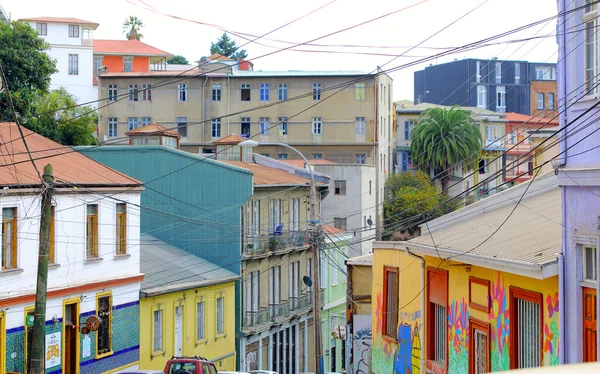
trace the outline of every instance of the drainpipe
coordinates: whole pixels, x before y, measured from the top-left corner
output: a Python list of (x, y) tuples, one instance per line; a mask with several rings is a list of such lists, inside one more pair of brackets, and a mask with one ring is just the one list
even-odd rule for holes
[(230, 135), (231, 134), (230, 129), (230, 115), (229, 117), (230, 111), (230, 78), (231, 77), (227, 76), (227, 132), (226, 136)]
[[(567, 9), (567, 0), (562, 0), (558, 2), (559, 6), (558, 12), (563, 15), (559, 19), (559, 38), (562, 38), (562, 45), (561, 49), (563, 62), (562, 63), (563, 71), (561, 71), (559, 79), (562, 79), (563, 84), (559, 86), (559, 97), (562, 98), (563, 103), (563, 107), (566, 111), (567, 103), (567, 92), (566, 88), (568, 76), (566, 69), (567, 63), (566, 59), (567, 57), (567, 51), (566, 47), (567, 43), (567, 37), (565, 32), (566, 26), (566, 17), (564, 13)], [(561, 166), (566, 164), (567, 156), (567, 139), (565, 126), (567, 121), (566, 120), (567, 113), (565, 111), (559, 119), (562, 129), (562, 139), (561, 141), (562, 145), (561, 149), (562, 153), (559, 157), (559, 163)], [(560, 104), (558, 109), (562, 110)], [(567, 221), (563, 221), (564, 224)], [(559, 53), (559, 58), (561, 57)]]
[(564, 291), (564, 257), (562, 253), (558, 253), (556, 256), (558, 261), (558, 295), (559, 303), (562, 303), (563, 309), (558, 312), (559, 318), (559, 364), (562, 365), (564, 364), (565, 350), (565, 335), (564, 337), (565, 328), (564, 324), (565, 318), (565, 314), (564, 310), (565, 306)]
[(202, 86), (201, 96), (202, 104), (202, 114), (201, 118), (202, 120), (201, 133), (202, 133), (201, 137), (202, 145), (204, 145), (205, 137), (205, 117), (206, 119), (205, 112), (205, 107), (206, 109), (204, 93), (205, 93), (205, 86), (208, 80), (208, 77), (205, 77)]
[[(424, 293), (426, 272), (425, 269), (425, 259), (422, 257), (412, 253), (405, 245), (404, 250), (406, 254), (420, 261), (421, 263), (421, 289), (420, 295), (421, 301), (421, 322), (419, 328), (420, 330), (421, 342), (425, 342), (424, 335), (424, 323), (423, 323), (425, 308), (425, 291)], [(426, 355), (421, 353), (421, 372), (425, 372), (426, 365), (425, 360)], [(421, 346), (421, 352), (424, 353), (424, 348), (425, 347)]]

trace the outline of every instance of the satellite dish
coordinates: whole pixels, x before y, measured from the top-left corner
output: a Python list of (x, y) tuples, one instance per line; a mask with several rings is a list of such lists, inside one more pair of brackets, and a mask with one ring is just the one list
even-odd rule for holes
[(373, 222), (371, 218), (369, 217), (367, 220), (367, 224), (370, 226), (372, 226)]
[(303, 276), (303, 282), (307, 287), (311, 287), (313, 283), (312, 279), (307, 275)]

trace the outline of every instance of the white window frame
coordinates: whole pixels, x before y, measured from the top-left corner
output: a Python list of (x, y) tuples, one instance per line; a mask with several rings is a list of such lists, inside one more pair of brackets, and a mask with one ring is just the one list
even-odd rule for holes
[(128, 87), (128, 101), (133, 102), (137, 102), (139, 99), (139, 94), (138, 85), (136, 84), (129, 84)]
[(211, 89), (211, 100), (214, 101), (221, 101), (222, 91), (221, 84), (212, 84)]
[(476, 83), (480, 83), (481, 81), (482, 76), (481, 75), (481, 61), (476, 61)]
[(39, 36), (47, 36), (47, 23), (36, 23), (36, 30)]
[(548, 93), (548, 109), (551, 110), (555, 110), (555, 94), (553, 93)]
[(327, 275), (327, 269), (328, 267), (326, 262), (325, 251), (321, 250), (323, 251), (320, 251), (320, 264), (319, 268), (320, 272), (320, 288), (324, 290), (327, 286), (327, 280), (328, 282)]
[(363, 136), (366, 135), (366, 117), (355, 117), (355, 134)]
[(288, 117), (278, 117), (278, 135), (280, 136), (287, 135), (288, 133)]
[(281, 302), (281, 265), (270, 267), (269, 272), (269, 306), (272, 307), (279, 305)]
[(133, 72), (133, 61), (134, 57), (132, 56), (125, 56), (121, 59), (123, 59), (123, 72)]
[(103, 58), (103, 56), (94, 56), (93, 58), (94, 74), (97, 75), (100, 70), (102, 66)]
[(321, 100), (322, 86), (320, 83), (313, 83), (312, 88), (313, 100), (318, 101), (316, 100)]
[(216, 298), (215, 309), (216, 307), (216, 323), (215, 325), (216, 329), (216, 333), (217, 335), (221, 335), (225, 333), (224, 318), (224, 296), (220, 295)]
[(68, 74), (71, 75), (79, 75), (79, 54), (69, 54), (68, 57)]
[(138, 117), (128, 117), (128, 131), (131, 131), (138, 128), (139, 126), (139, 121)]
[(79, 38), (80, 36), (80, 27), (79, 25), (75, 25), (69, 24), (68, 27), (68, 36), (72, 38)]
[(323, 123), (322, 121), (322, 117), (312, 117), (312, 134), (315, 135), (322, 135), (322, 127)]
[(286, 84), (278, 84), (278, 100), (280, 101), (287, 100), (288, 98), (288, 85)]
[(261, 83), (259, 86), (259, 101), (270, 101), (270, 88), (269, 84), (265, 83)]
[(487, 109), (487, 89), (485, 85), (477, 85), (477, 107)]
[(537, 105), (537, 109), (539, 110), (543, 110), (545, 105), (545, 94), (543, 93), (538, 93)]
[[(177, 127), (177, 132), (182, 135), (182, 138), (186, 138), (187, 136), (188, 118), (186, 117), (177, 117), (176, 121)], [(182, 124), (182, 126), (179, 125)]]
[(515, 70), (515, 76), (514, 83), (516, 84), (520, 84), (520, 62), (519, 64), (518, 62), (514, 64)]
[(152, 123), (152, 118), (150, 117), (142, 117), (141, 124), (142, 127), (149, 125)]
[(153, 311), (153, 352), (159, 352), (163, 350), (163, 309), (158, 309)]
[(211, 138), (220, 138), (221, 136), (221, 122), (220, 118), (215, 118), (211, 120)]
[(152, 102), (152, 84), (142, 84), (142, 101)]
[(259, 122), (259, 126), (260, 134), (263, 135), (269, 135), (270, 126), (269, 121), (269, 117), (260, 117)]
[(497, 97), (496, 102), (496, 111), (499, 112), (506, 112), (506, 87), (504, 86), (497, 86), (496, 89), (496, 93)]
[[(598, 270), (596, 266), (597, 252), (597, 248), (592, 246), (582, 246), (582, 278), (584, 282), (596, 282), (598, 275)], [(587, 269), (586, 267), (588, 260), (592, 262), (592, 278), (587, 277)], [(586, 249), (591, 249), (592, 251), (591, 259), (588, 259), (587, 253)]]
[(496, 62), (495, 65), (495, 83), (497, 84), (501, 84), (502, 82), (502, 75), (501, 66), (502, 66), (501, 62)]
[(116, 84), (109, 84), (108, 87), (108, 101), (117, 101), (118, 97), (118, 85)]
[(108, 138), (116, 138), (118, 135), (118, 118), (116, 117), (108, 117), (107, 120), (107, 134)]
[[(251, 93), (251, 85), (248, 83), (244, 83), (240, 85), (240, 100), (243, 101), (250, 102), (252, 94)], [(248, 100), (243, 100), (242, 97), (242, 92), (247, 89), (249, 94), (248, 96)]]
[(205, 304), (204, 300), (196, 301), (196, 341), (200, 341), (206, 339), (205, 330)]
[(366, 164), (367, 155), (363, 153), (358, 153), (360, 154), (355, 154), (355, 163), (358, 164)]
[(178, 84), (178, 101), (182, 102), (186, 102), (188, 98), (187, 91), (187, 84), (185, 83), (180, 83), (182, 84)]
[[(581, 22), (584, 24), (584, 57), (583, 61), (584, 75), (584, 82), (586, 87), (585, 96), (592, 97), (596, 97), (598, 93), (598, 89), (597, 85), (598, 79), (598, 39), (599, 41), (597, 28), (598, 24), (597, 16), (598, 16), (597, 4), (587, 5), (590, 3), (586, 0), (586, 7), (584, 9), (584, 15)], [(592, 57), (592, 66), (589, 65), (588, 50), (591, 49)]]

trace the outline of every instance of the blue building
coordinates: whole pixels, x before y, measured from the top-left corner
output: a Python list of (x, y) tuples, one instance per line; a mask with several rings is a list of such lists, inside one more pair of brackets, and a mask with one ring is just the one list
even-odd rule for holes
[(525, 61), (503, 61), (496, 59), (489, 60), (473, 59), (464, 59), (447, 63), (429, 66), (422, 70), (414, 73), (414, 100), (415, 104), (422, 102), (451, 106), (453, 105), (478, 107), (498, 112), (514, 112), (524, 114), (531, 114), (531, 82), (536, 81), (556, 81), (555, 63), (532, 63)]

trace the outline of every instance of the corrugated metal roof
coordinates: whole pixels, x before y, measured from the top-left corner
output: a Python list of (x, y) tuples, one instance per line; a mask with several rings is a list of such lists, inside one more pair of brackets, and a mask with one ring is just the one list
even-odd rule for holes
[[(545, 265), (556, 261), (556, 254), (561, 252), (562, 236), (561, 191), (552, 172), (541, 180), (536, 187), (532, 186), (512, 215), (509, 215), (528, 184), (524, 183), (440, 218), (421, 226), (422, 236), (409, 240), (406, 245), (415, 244), (468, 254), (523, 263)], [(461, 261), (460, 255), (456, 260)], [(432, 235), (427, 230), (428, 226)]]
[(168, 244), (150, 235), (140, 235), (140, 256), (141, 272), (145, 274), (141, 287), (141, 291), (148, 294), (157, 294), (198, 287), (205, 285), (223, 283), (238, 279), (237, 275), (215, 264), (184, 250)]
[(294, 77), (329, 76), (361, 76), (369, 74), (364, 72), (358, 71), (305, 71), (299, 70), (277, 71), (253, 71), (237, 70), (233, 72), (233, 76), (244, 77)]
[(346, 262), (347, 265), (357, 265), (372, 266), (373, 264), (373, 254), (367, 254), (365, 255), (359, 256), (347, 259)]
[(309, 181), (306, 179), (289, 173), (289, 172), (265, 166), (250, 162), (232, 161), (222, 161), (217, 161), (249, 170), (254, 174), (254, 186), (269, 185), (308, 185)]
[(94, 54), (104, 55), (107, 54), (132, 55), (155, 56), (170, 56), (171, 54), (135, 39), (133, 40), (107, 40), (93, 39)]

